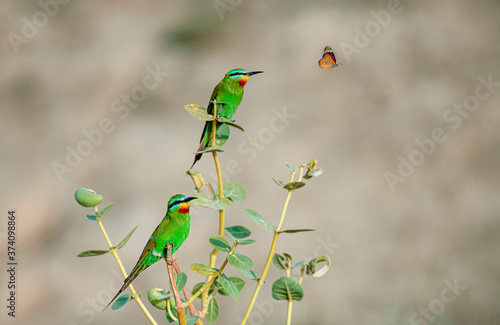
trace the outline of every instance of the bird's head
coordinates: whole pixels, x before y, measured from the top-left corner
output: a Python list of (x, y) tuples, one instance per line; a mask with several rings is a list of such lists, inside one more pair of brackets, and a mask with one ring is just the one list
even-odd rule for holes
[(184, 213), (189, 213), (189, 210), (190, 206), (189, 201), (196, 199), (196, 197), (187, 197), (183, 195), (179, 194), (177, 194), (172, 197), (169, 201), (168, 206), (168, 210), (170, 211), (177, 210), (181, 213), (186, 214)]
[(249, 77), (255, 74), (263, 73), (263, 71), (256, 71), (248, 72), (244, 69), (238, 68), (239, 69), (234, 69), (228, 72), (225, 76), (226, 79), (237, 81), (242, 88), (245, 85), (249, 79)]

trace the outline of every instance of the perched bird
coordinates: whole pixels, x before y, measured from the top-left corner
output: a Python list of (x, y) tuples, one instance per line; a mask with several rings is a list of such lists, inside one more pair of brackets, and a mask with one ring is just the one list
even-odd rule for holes
[[(214, 114), (214, 108), (213, 101), (215, 100), (217, 104), (217, 115), (231, 120), (242, 100), (245, 85), (251, 76), (259, 73), (263, 73), (263, 71), (258, 71), (248, 72), (243, 69), (240, 68), (229, 71), (214, 89), (207, 110), (208, 114)], [(203, 130), (199, 145), (198, 152), (203, 150), (209, 146), (212, 136), (212, 121), (207, 121)], [(194, 165), (201, 157), (203, 153), (199, 153), (195, 155), (191, 170)]]
[(139, 259), (128, 277), (124, 280), (124, 284), (105, 309), (123, 292), (140, 273), (153, 264), (166, 257), (167, 249), (167, 244), (173, 244), (172, 250), (172, 254), (181, 246), (188, 236), (190, 228), (190, 216), (189, 212), (190, 206), (189, 202), (197, 197), (187, 197), (178, 193), (169, 200), (167, 212), (165, 216), (156, 228), (149, 239)]

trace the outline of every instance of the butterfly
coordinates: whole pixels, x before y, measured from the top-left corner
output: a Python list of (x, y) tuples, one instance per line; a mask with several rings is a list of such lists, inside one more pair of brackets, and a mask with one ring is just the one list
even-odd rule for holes
[(336, 63), (336, 59), (333, 51), (331, 47), (327, 45), (324, 49), (324, 52), (322, 58), (318, 61), (318, 65), (323, 69), (333, 68), (339, 65), (341, 63)]

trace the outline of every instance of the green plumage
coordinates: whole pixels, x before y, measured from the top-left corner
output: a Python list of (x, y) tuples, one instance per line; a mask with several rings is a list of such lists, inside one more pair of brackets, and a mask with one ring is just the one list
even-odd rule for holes
[(142, 254), (121, 288), (106, 308), (123, 292), (140, 273), (153, 264), (166, 257), (167, 249), (167, 244), (173, 244), (172, 250), (172, 254), (181, 246), (188, 236), (190, 228), (189, 201), (197, 198), (193, 197), (188, 197), (178, 194), (169, 199), (168, 208), (165, 216), (152, 234), (143, 250)]
[[(240, 68), (229, 71), (214, 89), (209, 103), (207, 109), (207, 113), (212, 114), (214, 113), (214, 106), (213, 101), (215, 100), (217, 104), (217, 115), (231, 120), (243, 98), (244, 86), (248, 80), (249, 77), (255, 74), (262, 73), (263, 71), (248, 72)], [(208, 120), (205, 124), (201, 137), (199, 147), (197, 151), (201, 151), (210, 146), (212, 135), (212, 122)], [(198, 152), (195, 157), (192, 167), (201, 158), (202, 154)], [(220, 124), (217, 127), (218, 130)]]

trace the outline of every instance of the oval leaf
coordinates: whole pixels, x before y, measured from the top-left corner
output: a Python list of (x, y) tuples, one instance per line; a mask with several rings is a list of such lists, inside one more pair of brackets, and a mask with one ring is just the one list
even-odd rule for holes
[(113, 303), (113, 304), (111, 308), (114, 310), (118, 309), (122, 307), (129, 301), (132, 299), (132, 295), (130, 294), (125, 294), (121, 296)]
[(203, 276), (206, 276), (212, 274), (216, 272), (215, 270), (203, 264), (201, 264), (195, 263), (190, 266), (191, 269), (199, 274)]
[(253, 210), (249, 209), (245, 209), (245, 210), (247, 213), (258, 226), (264, 230), (272, 232), (276, 230), (276, 227), (275, 227), (270, 224), (259, 214)]
[(209, 241), (212, 246), (216, 249), (223, 252), (228, 252), (231, 250), (231, 246), (229, 244), (225, 239), (220, 237), (214, 236), (215, 237), (210, 237)]
[[(240, 290), (240, 293), (245, 284), (245, 281), (242, 279), (238, 277), (232, 276), (234, 277), (229, 277), (229, 278), (235, 285), (239, 292)], [(222, 295), (227, 296), (230, 294), (223, 288), (219, 290), (219, 293)]]
[(282, 277), (275, 281), (272, 286), (272, 297), (277, 300), (288, 300), (290, 299), (300, 301), (303, 297), (303, 291), (302, 287), (297, 280), (289, 277)]
[(301, 182), (292, 182), (285, 185), (284, 184), (284, 188), (290, 191), (298, 189), (306, 185), (305, 183)]
[(234, 238), (241, 239), (245, 238), (251, 235), (251, 231), (248, 229), (242, 226), (234, 226), (230, 227), (226, 227), (225, 229), (226, 233), (231, 234)]
[(109, 252), (109, 250), (87, 250), (89, 251), (85, 251), (77, 255), (77, 257), (85, 257), (101, 255), (105, 254)]
[(254, 271), (250, 270), (239, 269), (238, 267), (238, 271), (246, 277), (252, 280), (258, 280), (259, 278), (260, 277), (256, 275)]
[(219, 123), (223, 123), (236, 128), (244, 132), (244, 129), (240, 126), (234, 122), (226, 118), (222, 117), (218, 117), (217, 120)]
[(217, 146), (213, 147), (207, 147), (206, 149), (199, 151), (195, 152), (195, 154), (205, 153), (212, 152), (224, 152), (224, 150), (219, 147), (221, 146)]
[(110, 203), (104, 207), (97, 213), (96, 218), (98, 220), (102, 219), (109, 211), (112, 207), (113, 206), (113, 202)]
[[(235, 203), (240, 203), (244, 201), (246, 197), (246, 193), (242, 186), (236, 183), (232, 182), (224, 182), (223, 184), (223, 188), (224, 196), (228, 198)], [(217, 188), (215, 196), (219, 196), (218, 190)]]
[(288, 267), (288, 264), (284, 257), (279, 254), (275, 253), (274, 257), (273, 255), (273, 260), (272, 260), (274, 265), (279, 269), (284, 269)]
[(253, 240), (254, 239), (247, 239), (245, 240), (238, 240), (238, 244), (241, 245), (246, 245), (251, 244), (257, 241)]
[(236, 253), (233, 253), (228, 255), (228, 262), (232, 265), (236, 267), (236, 268), (250, 270), (253, 266), (253, 261), (248, 257), (244, 255)]
[(276, 184), (282, 188), (285, 186), (282, 181), (277, 180), (273, 178), (273, 180)]
[(209, 301), (207, 313), (205, 316), (205, 319), (210, 323), (212, 323), (217, 320), (217, 319), (219, 315), (219, 308), (216, 299), (213, 297), (211, 297), (210, 301)]
[(285, 162), (286, 167), (288, 168), (290, 172), (293, 172), (293, 169), (291, 165), (289, 164), (291, 163)]
[(198, 119), (205, 121), (211, 121), (214, 119), (213, 115), (209, 114), (208, 114), (206, 109), (198, 105), (194, 104), (188, 104), (190, 105), (185, 105), (184, 107), (189, 114)]
[(287, 230), (283, 230), (279, 232), (281, 233), (295, 233), (302, 232), (317, 231), (314, 229), (291, 229)]
[(175, 280), (178, 291), (182, 291), (185, 286), (187, 282), (187, 275), (183, 272), (182, 272), (178, 274), (173, 275), (175, 276)]
[(137, 227), (137, 226), (116, 246), (116, 249), (121, 249), (128, 241), (131, 237), (135, 231)]
[(214, 197), (209, 197), (205, 195), (201, 194), (196, 194), (195, 197), (197, 197), (197, 200), (194, 200), (193, 203), (194, 204), (204, 207), (209, 208), (220, 210), (225, 210), (229, 208), (231, 203), (229, 202), (231, 202), (228, 198), (224, 198), (220, 199), (218, 196)]
[(218, 281), (222, 288), (226, 290), (226, 291), (234, 300), (238, 301), (239, 297), (239, 292), (236, 286), (225, 274), (221, 274), (218, 278)]

